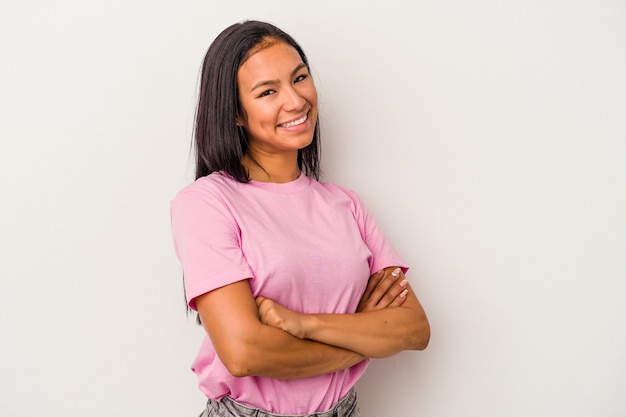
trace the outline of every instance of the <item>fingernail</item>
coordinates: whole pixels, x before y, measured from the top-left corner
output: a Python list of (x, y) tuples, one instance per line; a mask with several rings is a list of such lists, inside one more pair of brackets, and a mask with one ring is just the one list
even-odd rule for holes
[(407, 279), (403, 279), (400, 283), (399, 285), (402, 287), (405, 287), (407, 285), (408, 281)]
[(408, 293), (408, 289), (406, 289), (400, 293), (399, 296), (401, 298), (407, 297), (406, 296)]
[(380, 270), (375, 273), (376, 274), (381, 274), (385, 271), (384, 270)]
[(400, 275), (401, 270), (400, 268), (396, 268), (392, 273), (391, 275), (396, 277)]

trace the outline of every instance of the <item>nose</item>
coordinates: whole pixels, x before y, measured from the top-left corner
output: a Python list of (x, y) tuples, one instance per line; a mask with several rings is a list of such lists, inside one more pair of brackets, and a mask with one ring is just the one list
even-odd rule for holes
[(284, 109), (287, 111), (298, 111), (303, 109), (306, 105), (307, 101), (297, 89), (292, 86), (285, 90)]

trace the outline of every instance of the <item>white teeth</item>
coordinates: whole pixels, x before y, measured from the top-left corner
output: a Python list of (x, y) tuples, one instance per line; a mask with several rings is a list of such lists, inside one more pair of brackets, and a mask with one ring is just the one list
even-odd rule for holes
[(301, 118), (298, 119), (288, 123), (282, 124), (279, 126), (286, 128), (292, 127), (300, 124), (306, 121), (308, 116), (308, 114), (304, 114)]

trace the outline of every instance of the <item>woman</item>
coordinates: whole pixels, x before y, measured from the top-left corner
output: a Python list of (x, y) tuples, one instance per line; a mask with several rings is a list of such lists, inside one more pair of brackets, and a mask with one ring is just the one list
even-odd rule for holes
[(304, 52), (290, 36), (270, 24), (248, 20), (225, 29), (210, 46), (204, 61), (196, 119), (196, 181), (181, 191), (171, 203), (172, 225), (176, 252), (183, 266), (188, 306), (198, 312), (207, 334), (192, 367), (208, 400), (204, 416), (332, 415), (359, 416), (353, 385), (365, 371), (369, 358), (387, 357), (407, 349), (425, 349), (430, 333), (427, 317), (404, 276), (407, 267), (388, 242), (366, 208), (352, 191), (319, 180), (319, 134), (317, 94)]

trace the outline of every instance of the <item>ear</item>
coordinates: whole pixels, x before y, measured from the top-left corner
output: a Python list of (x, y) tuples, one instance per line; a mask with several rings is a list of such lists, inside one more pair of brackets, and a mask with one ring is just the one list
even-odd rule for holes
[(244, 126), (245, 122), (245, 120), (241, 115), (237, 115), (235, 119), (236, 124), (239, 128), (240, 127)]

